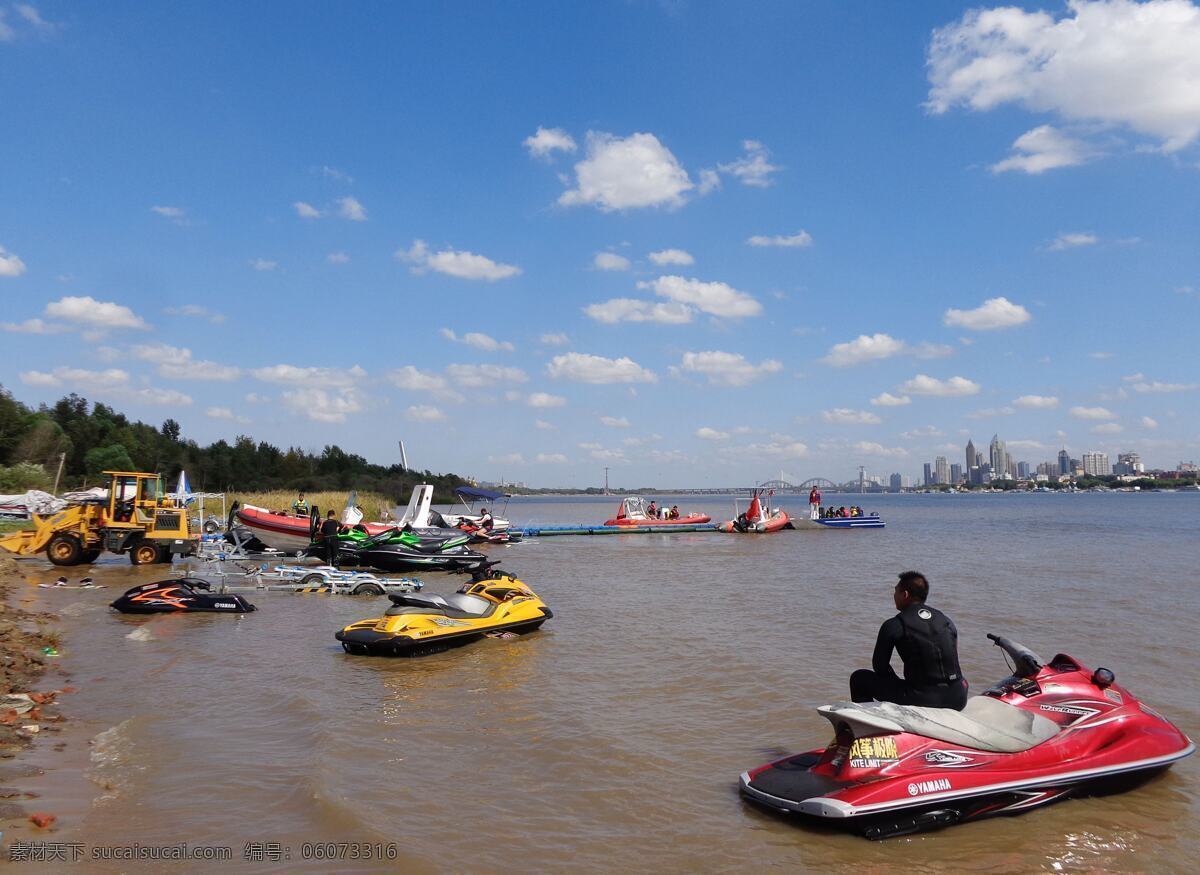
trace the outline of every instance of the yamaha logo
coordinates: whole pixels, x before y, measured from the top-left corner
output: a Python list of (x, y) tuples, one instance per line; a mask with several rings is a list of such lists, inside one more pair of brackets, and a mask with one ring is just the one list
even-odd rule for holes
[(945, 778), (925, 781), (914, 782), (907, 785), (907, 790), (910, 796), (915, 796), (935, 792), (945, 791), (951, 789), (951, 784), (950, 780)]
[(918, 611), (918, 615), (921, 619), (926, 620), (930, 620), (932, 617), (932, 612), (927, 609), (923, 608)]

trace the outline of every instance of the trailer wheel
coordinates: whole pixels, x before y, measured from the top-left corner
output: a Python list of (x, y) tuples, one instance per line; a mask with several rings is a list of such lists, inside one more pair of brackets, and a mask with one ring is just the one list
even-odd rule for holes
[(157, 563), (160, 559), (160, 546), (148, 541), (143, 540), (134, 545), (129, 552), (130, 562), (135, 565), (144, 565)]
[(384, 594), (384, 590), (379, 585), (372, 583), (364, 583), (356, 587), (351, 594), (357, 596), (363, 595), (370, 596), (379, 596)]
[(215, 534), (220, 531), (220, 525), (215, 519), (209, 519), (204, 523), (203, 528), (204, 533), (209, 534)]
[(318, 573), (311, 573), (306, 575), (301, 579), (300, 584), (305, 587), (319, 587), (325, 585), (327, 582), (325, 575)]
[(52, 564), (59, 566), (70, 566), (79, 565), (83, 560), (84, 550), (78, 538), (72, 535), (61, 534), (53, 536), (46, 548), (47, 556)]

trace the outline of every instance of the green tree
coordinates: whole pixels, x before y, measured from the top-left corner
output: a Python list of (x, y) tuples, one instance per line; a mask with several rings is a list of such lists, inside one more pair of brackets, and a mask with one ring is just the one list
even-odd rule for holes
[(134, 471), (134, 463), (125, 447), (119, 443), (107, 446), (94, 448), (86, 452), (84, 457), (86, 473), (91, 477), (95, 477), (106, 471)]

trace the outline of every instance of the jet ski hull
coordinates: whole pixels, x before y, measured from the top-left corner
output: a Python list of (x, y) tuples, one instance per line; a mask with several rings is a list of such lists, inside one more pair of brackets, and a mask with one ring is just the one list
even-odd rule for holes
[(373, 567), (383, 571), (406, 571), (423, 569), (446, 570), (450, 571), (468, 569), (486, 560), (486, 556), (471, 550), (456, 548), (451, 551), (429, 553), (397, 546), (384, 545), (374, 549), (365, 550), (354, 554), (357, 564)]
[(553, 615), (549, 608), (543, 608), (543, 614), (538, 617), (483, 629), (472, 629), (446, 632), (435, 636), (417, 639), (367, 629), (345, 630), (336, 634), (346, 652), (355, 655), (384, 656), (408, 656), (423, 655), (471, 643), (489, 634), (506, 632), (516, 634), (523, 634), (534, 631)]
[(239, 595), (226, 593), (216, 594), (207, 591), (207, 582), (183, 578), (141, 585), (131, 588), (109, 606), (122, 613), (139, 614), (204, 612), (209, 613), (248, 613), (256, 610), (255, 606)]

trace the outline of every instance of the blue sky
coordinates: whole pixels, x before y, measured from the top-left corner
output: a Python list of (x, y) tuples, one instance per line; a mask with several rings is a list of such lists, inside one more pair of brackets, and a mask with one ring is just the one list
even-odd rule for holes
[(1048, 4), (1001, 10), (947, 3), (230, 4), (0, 3), (0, 66), (6, 134), (0, 138), (0, 382), (28, 403), (75, 391), (154, 423), (171, 415), (201, 442), (239, 434), (317, 449), (329, 442), (388, 463), (401, 437), (418, 466), (542, 485), (597, 484), (607, 464), (614, 485), (738, 485), (769, 478), (920, 472), (922, 463), (1001, 434), (1015, 458), (1039, 463), (1058, 450), (1136, 450), (1154, 467), (1200, 457), (1195, 331), (1200, 309), (1200, 7), (1184, 0)]

